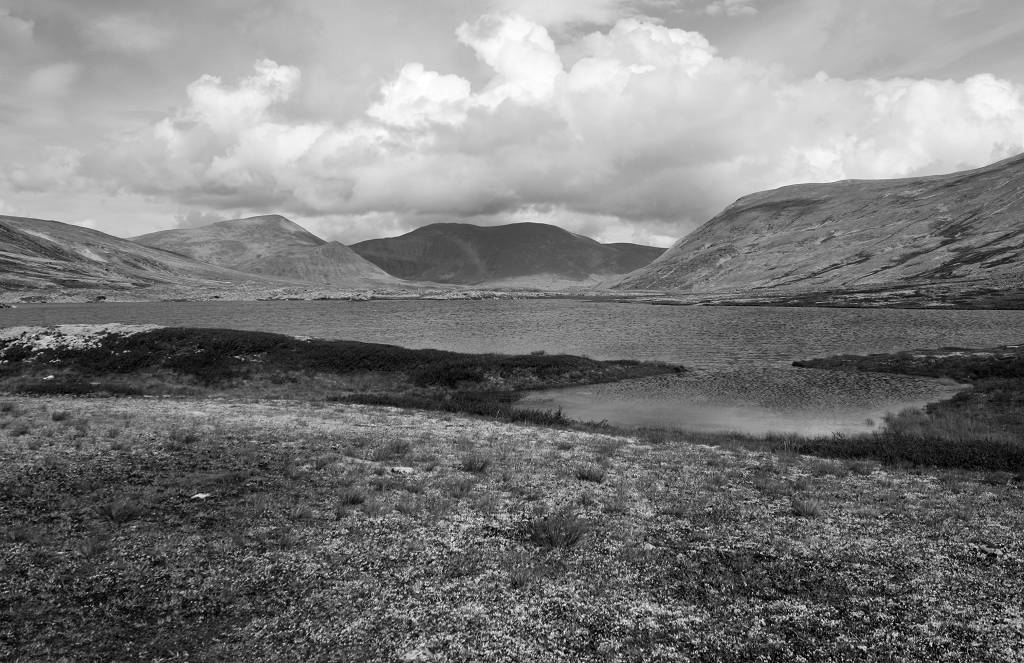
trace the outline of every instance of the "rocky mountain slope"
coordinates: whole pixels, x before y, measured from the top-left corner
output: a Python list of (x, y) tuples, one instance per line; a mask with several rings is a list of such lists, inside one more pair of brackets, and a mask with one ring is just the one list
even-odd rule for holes
[(460, 223), (439, 223), (422, 227), (399, 237), (370, 240), (351, 245), (353, 250), (394, 276), (405, 279), (457, 284), (519, 285), (558, 284), (594, 282), (631, 271), (654, 260), (665, 249), (631, 244), (604, 244), (551, 225), (535, 223), (520, 223), (489, 227)]
[(897, 288), (938, 288), (953, 300), (960, 291), (1001, 292), (1024, 290), (1024, 159), (1022, 155), (983, 168), (946, 175), (893, 180), (839, 182), (790, 186), (744, 197), (665, 252), (658, 260), (626, 276), (616, 287), (626, 289), (696, 292), (876, 292)]
[(189, 285), (202, 285), (265, 281), (265, 279), (197, 261), (187, 257), (141, 245), (97, 231), (54, 221), (0, 215), (0, 290), (59, 289), (100, 289), (123, 290), (162, 284)]
[(310, 283), (352, 286), (397, 283), (396, 279), (340, 243), (324, 241), (283, 216), (266, 215), (219, 222), (205, 226), (161, 231), (136, 237), (133, 241), (143, 245), (170, 251), (215, 265), (249, 273)]

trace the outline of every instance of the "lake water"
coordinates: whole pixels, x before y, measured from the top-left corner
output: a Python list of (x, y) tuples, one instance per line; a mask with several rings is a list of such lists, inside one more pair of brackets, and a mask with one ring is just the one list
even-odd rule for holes
[(537, 350), (584, 355), (600, 359), (636, 359), (669, 361), (698, 370), (681, 378), (575, 389), (540, 395), (534, 401), (562, 407), (569, 416), (628, 424), (666, 424), (705, 430), (823, 432), (831, 430), (861, 430), (884, 413), (946, 397), (950, 388), (935, 381), (891, 376), (866, 376), (855, 380), (844, 374), (790, 368), (791, 361), (840, 353), (866, 353), (948, 346), (980, 347), (1024, 342), (1024, 311), (978, 311), (740, 307), (678, 307), (562, 300), (522, 300), (444, 301), (400, 300), (360, 302), (323, 301), (114, 303), (26, 305), (0, 310), (0, 326), (119, 322), (246, 329), (471, 352), (525, 353)]

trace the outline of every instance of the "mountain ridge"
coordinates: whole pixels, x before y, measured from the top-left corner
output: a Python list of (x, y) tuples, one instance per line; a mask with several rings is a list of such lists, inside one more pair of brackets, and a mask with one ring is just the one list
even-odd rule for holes
[(1018, 287), (1024, 263), (1024, 154), (980, 168), (941, 175), (883, 180), (845, 180), (832, 183), (791, 185), (742, 197), (691, 234), (682, 238), (654, 262), (625, 276), (615, 288), (680, 292), (835, 291), (886, 286), (926, 285), (961, 282), (994, 287)]
[(366, 260), (341, 243), (324, 240), (281, 215), (270, 214), (218, 222), (204, 226), (166, 230), (138, 236), (131, 240), (140, 244), (169, 251), (218, 266), (266, 277), (306, 282), (311, 284), (366, 287), (399, 283), (397, 279)]
[(160, 284), (189, 284), (234, 283), (266, 280), (256, 276), (215, 266), (162, 250), (145, 246), (95, 230), (51, 220), (0, 215), (0, 288), (13, 290), (32, 289), (91, 288), (126, 290)]

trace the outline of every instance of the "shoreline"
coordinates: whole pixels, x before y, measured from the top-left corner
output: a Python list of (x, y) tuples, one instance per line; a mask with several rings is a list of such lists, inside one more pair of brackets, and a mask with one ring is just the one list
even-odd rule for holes
[[(0, 389), (12, 394), (85, 395), (278, 398), (384, 406), (475, 415), (507, 422), (521, 422), (582, 431), (600, 431), (666, 440), (698, 435), (712, 444), (741, 444), (754, 449), (790, 448), (814, 455), (838, 458), (874, 458), (885, 462), (1024, 471), (1024, 448), (1014, 435), (1024, 431), (1024, 417), (1017, 423), (1014, 409), (986, 401), (991, 390), (1017, 389), (1024, 397), (1024, 346), (1007, 347), (1005, 356), (989, 352), (930, 354), (923, 351), (864, 357), (851, 356), (796, 362), (797, 369), (739, 369), (731, 374), (649, 362), (595, 360), (567, 355), (477, 355), (349, 341), (331, 341), (266, 333), (220, 329), (103, 325), (16, 329), (0, 339)], [(685, 386), (696, 411), (724, 395), (729, 407), (757, 401), (776, 408), (796, 399), (810, 400), (819, 409), (835, 408), (845, 396), (828, 401), (829, 383), (849, 382), (849, 392), (870, 406), (873, 392), (892, 395), (906, 389), (950, 389), (947, 399), (924, 398), (926, 406), (885, 417), (882, 427), (867, 431), (722, 430), (687, 430), (658, 421), (638, 421), (636, 426), (618, 426), (612, 418), (574, 421), (561, 409), (531, 407), (530, 394), (558, 389), (583, 390), (589, 394), (641, 388), (641, 402), (651, 403), (650, 382), (669, 385), (670, 401), (678, 401), (678, 390)], [(988, 421), (977, 431), (961, 431), (953, 425), (966, 402)], [(984, 375), (1007, 369), (1016, 382), (978, 383), (967, 370), (973, 361), (985, 364)], [(934, 382), (944, 376), (971, 385), (967, 390)], [(888, 377), (875, 370), (880, 363), (887, 365)], [(958, 370), (946, 375), (944, 361)], [(925, 356), (925, 369), (912, 369)], [(884, 364), (893, 356), (904, 363)], [(816, 368), (841, 369), (835, 372), (808, 370)]]
[(924, 283), (848, 290), (806, 290), (755, 292), (685, 292), (614, 290), (584, 286), (574, 287), (544, 288), (459, 285), (435, 285), (405, 288), (358, 288), (350, 289), (326, 286), (238, 288), (204, 287), (173, 288), (159, 285), (159, 290), (67, 290), (56, 294), (51, 290), (29, 290), (0, 293), (0, 307), (39, 304), (134, 303), (223, 301), (228, 302), (269, 301), (377, 301), (400, 300), (454, 301), (504, 299), (565, 299), (599, 302), (634, 303), (664, 306), (716, 306), (798, 308), (943, 310), (1024, 310), (1024, 295), (966, 282), (959, 291), (955, 284)]

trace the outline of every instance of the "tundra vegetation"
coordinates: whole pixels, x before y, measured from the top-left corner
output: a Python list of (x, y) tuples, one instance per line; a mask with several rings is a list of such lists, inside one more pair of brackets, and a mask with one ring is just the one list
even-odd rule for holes
[[(628, 660), (1021, 660), (1024, 504), (1019, 472), (972, 461), (962, 467), (890, 455), (805, 453), (794, 445), (735, 436), (699, 437), (664, 431), (615, 431), (606, 427), (507, 421), (439, 408), (413, 410), (345, 402), (355, 393), (409, 393), (438, 403), (457, 391), (514, 394), (520, 388), (618, 377), (671, 367), (547, 357), (481, 358), (353, 344), (346, 359), (260, 335), (210, 332), (208, 339), (248, 338), (210, 354), (211, 341), (173, 329), (128, 343), (112, 337), (86, 351), (7, 354), (0, 374), (0, 649), (15, 660), (486, 660), (505, 661)], [(999, 411), (983, 380), (966, 396)], [(945, 405), (917, 416), (941, 423)], [(275, 358), (276, 347), (293, 354), (294, 362)]]

